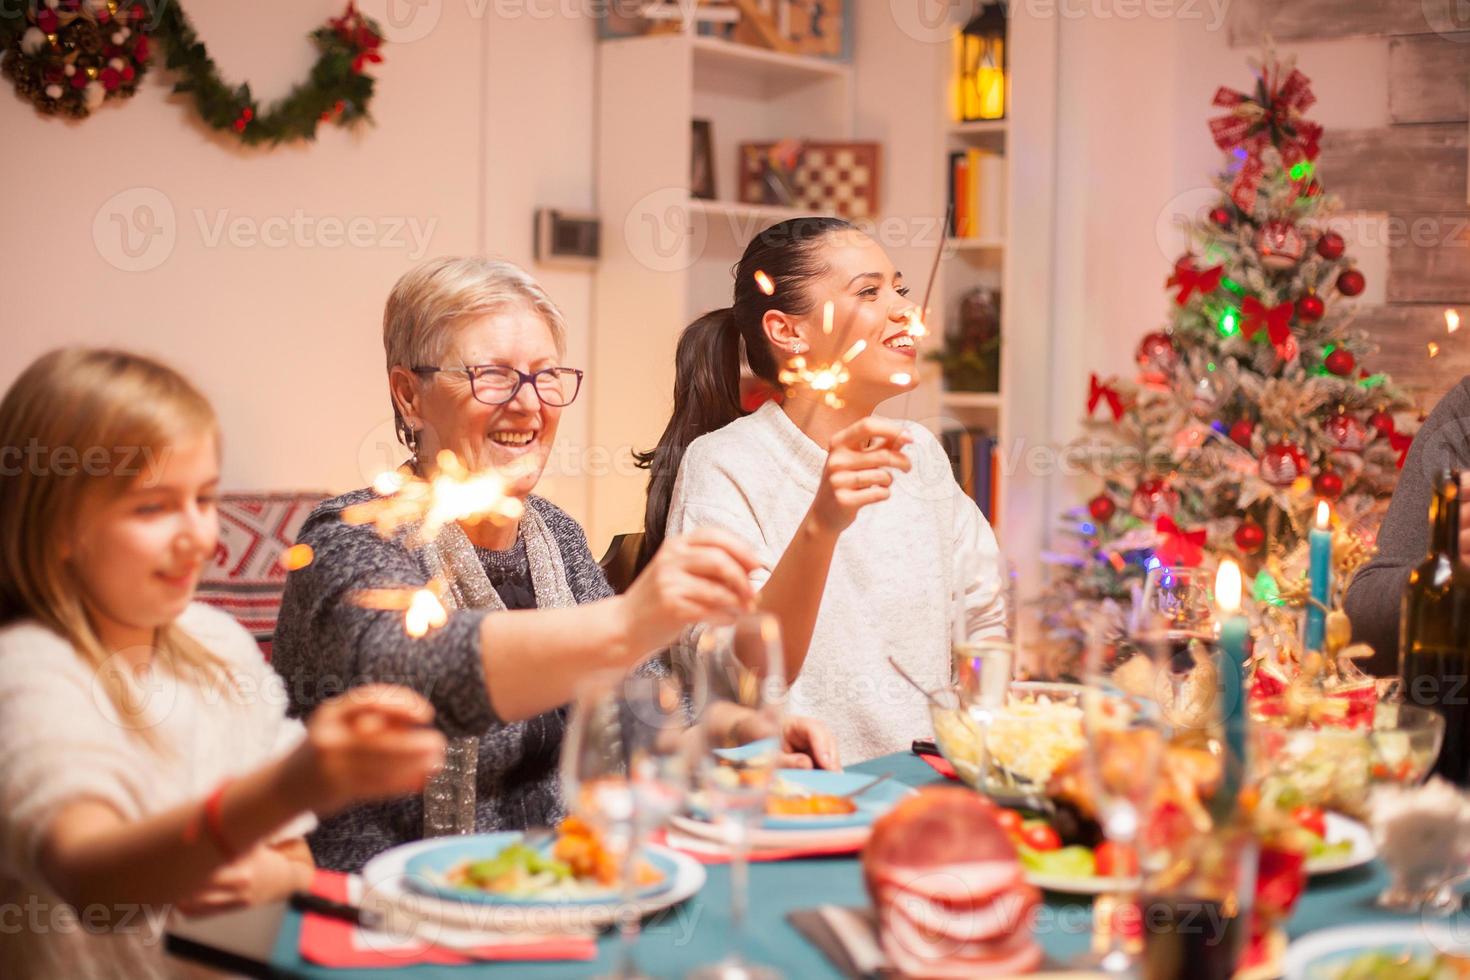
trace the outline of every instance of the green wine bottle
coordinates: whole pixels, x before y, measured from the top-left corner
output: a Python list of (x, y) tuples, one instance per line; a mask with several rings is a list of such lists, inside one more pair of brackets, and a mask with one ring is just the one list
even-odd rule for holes
[(1443, 746), (1433, 772), (1462, 787), (1470, 786), (1470, 568), (1459, 559), (1460, 485), (1458, 472), (1444, 470), (1439, 477), (1430, 509), (1431, 539), (1428, 557), (1412, 571), (1404, 592), (1400, 628), (1400, 675), (1405, 700), (1440, 712), (1447, 720)]

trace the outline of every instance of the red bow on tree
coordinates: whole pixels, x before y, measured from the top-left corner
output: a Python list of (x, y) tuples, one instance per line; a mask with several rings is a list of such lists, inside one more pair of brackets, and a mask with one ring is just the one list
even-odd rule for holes
[(1259, 155), (1266, 146), (1273, 145), (1280, 151), (1284, 165), (1289, 168), (1302, 161), (1313, 161), (1318, 155), (1322, 127), (1303, 118), (1303, 113), (1316, 102), (1306, 75), (1294, 69), (1282, 79), (1280, 65), (1274, 62), (1262, 68), (1252, 95), (1223, 87), (1216, 91), (1212, 104), (1232, 111), (1209, 121), (1210, 130), (1218, 147), (1226, 151), (1241, 150), (1245, 159), (1232, 184), (1229, 195), (1242, 211), (1252, 211), (1263, 170)]
[(1091, 374), (1090, 379), (1087, 407), (1088, 417), (1092, 416), (1099, 402), (1105, 399), (1115, 421), (1120, 421), (1125, 411), (1121, 394), (1109, 384), (1102, 382), (1096, 374)]
[(1412, 434), (1399, 433), (1395, 431), (1388, 435), (1391, 448), (1398, 453), (1397, 468), (1402, 469), (1405, 464), (1407, 455), (1412, 445), (1414, 438)]
[(1203, 557), (1203, 550), (1207, 537), (1206, 530), (1185, 531), (1178, 526), (1170, 516), (1162, 516), (1157, 521), (1155, 530), (1164, 536), (1164, 543), (1156, 549), (1156, 556), (1162, 564), (1174, 567), (1192, 567), (1200, 564)]
[(1166, 285), (1177, 286), (1176, 303), (1182, 306), (1187, 302), (1192, 291), (1206, 296), (1218, 289), (1223, 278), (1224, 270), (1223, 265), (1202, 270), (1195, 267), (1191, 257), (1187, 255), (1181, 257), (1176, 263), (1173, 274), (1167, 281)]
[(1291, 337), (1290, 322), (1293, 310), (1292, 302), (1285, 301), (1269, 309), (1254, 296), (1245, 298), (1241, 305), (1242, 322), (1241, 330), (1247, 340), (1252, 340), (1259, 331), (1264, 328), (1271, 343), (1278, 348)]

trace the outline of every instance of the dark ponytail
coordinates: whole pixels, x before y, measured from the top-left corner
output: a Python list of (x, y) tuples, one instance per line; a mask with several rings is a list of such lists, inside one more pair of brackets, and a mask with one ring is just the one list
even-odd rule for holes
[[(825, 237), (834, 232), (855, 230), (849, 222), (838, 218), (804, 217), (786, 220), (754, 236), (734, 270), (733, 306), (705, 314), (684, 329), (677, 348), (672, 416), (655, 449), (635, 455), (638, 465), (650, 471), (643, 538), (636, 567), (640, 571), (652, 558), (664, 539), (674, 485), (686, 448), (696, 439), (744, 416), (740, 398), (741, 352), (755, 377), (779, 388), (780, 365), (764, 332), (763, 320), (767, 311), (780, 310), (792, 316), (805, 315), (815, 306), (806, 285), (827, 271), (821, 250)], [(775, 287), (768, 295), (757, 281), (756, 272), (762, 271)]]

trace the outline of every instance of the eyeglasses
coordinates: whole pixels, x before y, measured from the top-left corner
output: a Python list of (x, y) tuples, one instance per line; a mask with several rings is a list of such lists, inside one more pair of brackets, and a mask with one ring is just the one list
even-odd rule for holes
[(465, 375), (470, 381), (474, 398), (484, 404), (499, 405), (513, 401), (523, 385), (530, 384), (543, 405), (561, 408), (572, 403), (578, 395), (584, 375), (582, 370), (562, 367), (548, 368), (529, 373), (523, 372), (511, 367), (498, 365), (477, 365), (458, 368), (447, 368), (420, 366), (410, 369), (418, 375), (430, 375), (443, 372)]

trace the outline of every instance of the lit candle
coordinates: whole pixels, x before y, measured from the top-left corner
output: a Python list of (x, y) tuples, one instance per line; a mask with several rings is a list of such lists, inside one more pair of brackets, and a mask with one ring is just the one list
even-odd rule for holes
[(1248, 624), (1246, 617), (1240, 614), (1242, 595), (1242, 580), (1239, 566), (1230, 558), (1220, 564), (1215, 581), (1215, 594), (1219, 617), (1219, 640), (1216, 664), (1221, 702), (1222, 725), (1227, 755), (1221, 790), (1217, 797), (1220, 807), (1217, 815), (1226, 816), (1233, 807), (1245, 771), (1247, 744), (1246, 702), (1243, 682)]
[(1319, 651), (1323, 649), (1325, 625), (1325, 608), (1329, 599), (1332, 569), (1332, 538), (1330, 528), (1330, 508), (1326, 500), (1320, 500), (1317, 505), (1315, 526), (1309, 536), (1310, 578), (1310, 595), (1312, 600), (1307, 609), (1305, 648), (1309, 651)]

